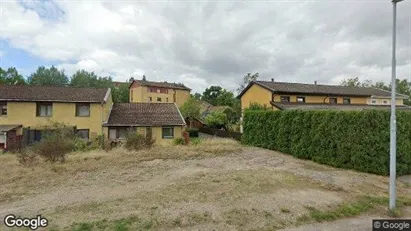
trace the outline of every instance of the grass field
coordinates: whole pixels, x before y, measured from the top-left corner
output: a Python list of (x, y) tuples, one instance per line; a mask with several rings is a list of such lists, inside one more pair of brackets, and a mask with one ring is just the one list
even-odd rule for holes
[[(387, 178), (379, 176), (332, 168), (272, 151), (256, 148), (243, 146), (235, 141), (226, 139), (207, 139), (197, 146), (157, 146), (149, 150), (131, 152), (120, 148), (107, 152), (99, 150), (82, 153), (71, 153), (64, 163), (46, 163), (39, 159), (37, 163), (30, 167), (21, 166), (13, 154), (0, 154), (0, 215), (13, 214), (29, 217), (39, 214), (49, 219), (50, 225), (46, 230), (171, 230), (175, 229), (218, 230), (271, 230), (297, 226), (302, 224), (328, 221), (365, 214), (387, 215)], [(398, 187), (401, 209), (411, 205), (409, 186), (399, 182)], [(404, 216), (400, 208), (395, 215)]]

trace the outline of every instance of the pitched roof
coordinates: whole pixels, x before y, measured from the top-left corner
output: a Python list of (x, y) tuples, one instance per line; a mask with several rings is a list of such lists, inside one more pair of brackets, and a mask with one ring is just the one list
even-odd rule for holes
[[(241, 97), (252, 84), (257, 84), (273, 92), (280, 93), (287, 93), (306, 94), (321, 95), (319, 94), (328, 95), (336, 95), (359, 96), (370, 96), (389, 97), (391, 96), (391, 92), (380, 89), (367, 87), (353, 87), (349, 86), (329, 85), (310, 84), (294, 83), (283, 82), (261, 81), (254, 81), (249, 84), (240, 94), (238, 97)], [(397, 94), (397, 98), (408, 98), (408, 96)]]
[(187, 90), (191, 90), (191, 89), (187, 87), (183, 84), (178, 83), (162, 82), (147, 81), (141, 80), (134, 80), (130, 85), (131, 87), (132, 83), (136, 82), (140, 85), (145, 86), (159, 87), (177, 89)]
[[(290, 110), (294, 109), (307, 110), (357, 110), (378, 109), (390, 110), (390, 105), (373, 105), (351, 104), (334, 104), (312, 103), (289, 103), (271, 102), (271, 106), (272, 105), (282, 110)], [(401, 106), (398, 105), (396, 108), (400, 110), (411, 110), (411, 107), (405, 105)]]
[(17, 85), (14, 86), (6, 85), (0, 85), (0, 101), (37, 101), (60, 102), (91, 102), (99, 103), (104, 102), (106, 96), (111, 89), (105, 88), (80, 88), (68, 87), (46, 86)]
[(185, 125), (185, 122), (176, 104), (174, 103), (114, 103), (109, 119), (105, 126), (153, 126), (176, 125)]

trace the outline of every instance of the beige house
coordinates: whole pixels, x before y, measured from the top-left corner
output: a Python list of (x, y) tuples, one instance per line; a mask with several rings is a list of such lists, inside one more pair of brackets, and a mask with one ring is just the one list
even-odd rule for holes
[(157, 144), (170, 144), (174, 138), (181, 138), (184, 128), (186, 124), (176, 104), (174, 103), (117, 103), (113, 105), (108, 122), (104, 124), (104, 131), (105, 137), (112, 141), (124, 140), (128, 132), (133, 131), (137, 132), (145, 136), (154, 138)]

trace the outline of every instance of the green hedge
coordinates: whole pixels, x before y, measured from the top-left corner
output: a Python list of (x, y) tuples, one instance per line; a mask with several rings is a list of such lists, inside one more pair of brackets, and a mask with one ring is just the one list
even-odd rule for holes
[[(312, 160), (316, 162), (342, 168), (351, 169), (383, 175), (389, 175), (389, 152), (390, 132), (389, 128), (390, 112), (379, 110), (353, 111), (307, 111), (297, 110), (275, 111), (259, 111), (247, 110), (244, 117), (242, 142), (246, 144), (271, 149), (290, 154), (299, 158)], [(411, 112), (397, 111), (397, 171), (398, 175), (411, 174)]]

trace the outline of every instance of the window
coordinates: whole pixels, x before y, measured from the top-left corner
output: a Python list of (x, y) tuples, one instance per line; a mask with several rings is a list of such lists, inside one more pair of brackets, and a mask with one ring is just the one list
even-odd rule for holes
[(297, 98), (297, 102), (300, 103), (305, 103), (305, 97), (299, 96)]
[(337, 104), (337, 98), (329, 98), (329, 103), (332, 104)]
[(6, 116), (7, 114), (7, 102), (0, 102), (0, 116)]
[(109, 131), (109, 139), (126, 139), (127, 134), (130, 132), (136, 132), (136, 127), (119, 127), (117, 128), (110, 128)]
[(383, 104), (388, 104), (388, 101), (387, 100), (383, 100)]
[(281, 96), (281, 102), (290, 102), (290, 97), (288, 96)]
[(148, 97), (148, 102), (152, 102), (152, 97)]
[(76, 106), (76, 116), (79, 117), (89, 117), (90, 115), (90, 104), (88, 103), (77, 103)]
[(166, 102), (169, 102), (168, 97), (166, 98)]
[(44, 117), (51, 117), (52, 115), (52, 103), (37, 103), (37, 116)]
[(160, 91), (160, 93), (164, 93), (167, 94), (168, 93), (168, 89), (161, 88)]
[(343, 100), (343, 104), (350, 104), (351, 103), (350, 98), (344, 98)]
[(89, 129), (78, 129), (77, 132), (77, 134), (80, 138), (88, 140), (89, 138)]
[(157, 97), (157, 102), (161, 102), (161, 100), (162, 102), (161, 97)]
[(148, 88), (148, 91), (151, 92), (156, 92), (156, 89), (154, 88)]
[(371, 101), (372, 104), (376, 104), (378, 102), (374, 99), (372, 100)]
[(162, 130), (162, 138), (165, 139), (173, 139), (174, 137), (174, 128), (172, 127), (163, 127)]

